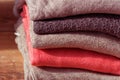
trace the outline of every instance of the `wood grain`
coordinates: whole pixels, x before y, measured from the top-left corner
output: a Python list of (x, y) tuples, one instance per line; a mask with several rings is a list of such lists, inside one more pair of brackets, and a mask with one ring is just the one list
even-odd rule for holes
[(14, 34), (12, 33), (14, 32), (0, 32), (0, 80), (24, 80), (23, 73), (23, 60), (21, 55), (17, 48), (17, 47), (14, 40), (15, 38)]

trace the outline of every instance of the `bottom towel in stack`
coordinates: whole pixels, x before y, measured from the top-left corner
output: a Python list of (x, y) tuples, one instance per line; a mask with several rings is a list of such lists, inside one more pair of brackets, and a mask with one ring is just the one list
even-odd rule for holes
[(120, 77), (118, 76), (109, 75), (105, 74), (102, 74), (94, 72), (87, 71), (78, 69), (69, 69), (57, 68), (41, 67), (36, 67), (31, 65), (30, 62), (29, 55), (26, 42), (26, 38), (24, 30), (22, 23), (18, 23), (16, 26), (16, 32), (17, 36), (16, 38), (16, 42), (18, 45), (18, 47), (22, 54), (24, 59), (24, 68), (25, 76), (25, 80), (120, 80)]

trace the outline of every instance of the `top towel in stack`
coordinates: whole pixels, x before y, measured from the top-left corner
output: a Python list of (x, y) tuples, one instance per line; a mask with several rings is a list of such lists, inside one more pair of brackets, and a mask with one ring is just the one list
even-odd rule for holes
[[(79, 0), (58, 0), (60, 1), (52, 0), (26, 0), (26, 4), (28, 5), (23, 7), (22, 17), (23, 19), (24, 29), (26, 33), (26, 36), (28, 48), (30, 55), (30, 59), (33, 65), (38, 66), (60, 67), (73, 68), (78, 68), (107, 73), (115, 74), (120, 75), (120, 68), (119, 70), (120, 64), (120, 40), (119, 42), (120, 34), (120, 4), (120, 0), (83, 0), (85, 1)], [(21, 8), (18, 8), (22, 6), (16, 6), (15, 12), (19, 14)], [(24, 3), (23, 1), (22, 4)], [(80, 50), (83, 49), (85, 50)], [(87, 51), (90, 50), (92, 51)]]
[(81, 0), (58, 0), (60, 1), (52, 0), (16, 0), (14, 9), (14, 13), (17, 15), (19, 15), (19, 13), (21, 10), (23, 4), (26, 3), (28, 5), (29, 11), (30, 16), (31, 20), (41, 20), (50, 18), (54, 18), (63, 17), (77, 15), (81, 14), (94, 13), (107, 13), (116, 14), (120, 14), (120, 0), (83, 0), (85, 1)]

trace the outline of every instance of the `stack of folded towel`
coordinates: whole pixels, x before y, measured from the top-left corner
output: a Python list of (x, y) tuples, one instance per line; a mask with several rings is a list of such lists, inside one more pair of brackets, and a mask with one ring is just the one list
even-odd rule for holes
[(61, 0), (57, 1), (55, 0), (16, 0), (14, 8), (14, 11), (15, 15), (19, 16), (19, 19), (15, 27), (17, 36), (16, 38), (16, 42), (18, 45), (18, 47), (22, 54), (24, 58), (24, 62), (25, 80), (120, 80), (120, 0), (65, 0)]

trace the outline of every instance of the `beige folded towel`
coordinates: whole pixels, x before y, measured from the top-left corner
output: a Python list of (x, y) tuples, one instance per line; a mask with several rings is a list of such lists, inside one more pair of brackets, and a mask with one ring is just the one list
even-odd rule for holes
[(27, 2), (25, 3), (28, 5), (30, 17), (32, 20), (36, 20), (52, 18), (63, 17), (75, 15), (81, 14), (92, 13), (105, 13), (120, 14), (120, 0), (56, 0), (58, 1), (54, 0), (16, 0), (16, 5), (15, 3), (14, 11), (15, 13), (19, 13), (21, 9), (21, 6), (23, 6), (23, 3)]

